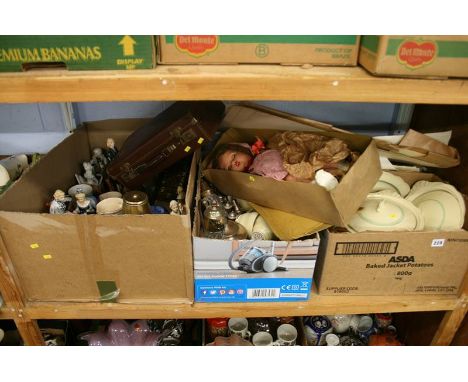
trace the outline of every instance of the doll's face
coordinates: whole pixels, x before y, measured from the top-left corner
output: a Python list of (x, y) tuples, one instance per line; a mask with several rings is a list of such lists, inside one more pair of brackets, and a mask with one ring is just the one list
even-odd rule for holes
[(247, 171), (251, 163), (252, 159), (248, 154), (241, 152), (230, 150), (225, 151), (218, 159), (220, 169), (236, 171)]

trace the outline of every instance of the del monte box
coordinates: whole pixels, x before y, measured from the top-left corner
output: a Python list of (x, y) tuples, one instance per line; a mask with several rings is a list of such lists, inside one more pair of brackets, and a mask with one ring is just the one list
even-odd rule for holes
[(411, 36), (362, 36), (359, 57), (359, 63), (373, 74), (384, 75), (417, 76), (424, 77), (428, 76), (443, 77), (468, 77), (468, 36)]
[(359, 46), (359, 36), (351, 35), (246, 35), (168, 35), (159, 37), (159, 62), (163, 64), (208, 64), (267, 63), (328, 65), (356, 66)]
[(152, 36), (121, 36), (0, 36), (0, 71), (7, 72), (16, 72), (35, 67), (65, 67), (70, 70), (90, 70), (109, 69), (124, 70), (152, 68), (155, 63), (154, 44)]

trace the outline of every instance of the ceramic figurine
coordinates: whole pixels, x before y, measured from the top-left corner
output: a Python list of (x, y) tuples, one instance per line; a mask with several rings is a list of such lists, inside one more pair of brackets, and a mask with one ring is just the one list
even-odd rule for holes
[(171, 200), (173, 201), (170, 201), (169, 206), (171, 211), (170, 214), (173, 215), (180, 215), (179, 207), (179, 203), (175, 200)]
[(96, 186), (100, 184), (100, 181), (97, 177), (93, 171), (93, 167), (91, 163), (89, 162), (83, 162), (83, 167), (85, 170), (84, 176), (86, 180), (86, 183), (92, 185), (96, 185)]
[(93, 149), (93, 153), (92, 158), (90, 162), (94, 169), (95, 174), (104, 175), (105, 173), (105, 169), (108, 163), (108, 161), (106, 157), (105, 157), (101, 148), (98, 147)]
[(68, 209), (68, 205), (71, 200), (71, 197), (65, 196), (65, 194), (63, 190), (57, 189), (53, 195), (54, 199), (51, 203), (50, 206), (49, 210), (50, 214), (64, 214), (66, 213)]
[(107, 138), (106, 145), (107, 149), (105, 150), (104, 154), (109, 164), (118, 154), (118, 150), (115, 146), (115, 142), (113, 138)]
[(85, 197), (87, 196), (83, 193), (78, 193), (75, 195), (76, 201), (76, 207), (74, 211), (72, 212), (75, 214), (96, 214), (95, 203), (91, 198)]

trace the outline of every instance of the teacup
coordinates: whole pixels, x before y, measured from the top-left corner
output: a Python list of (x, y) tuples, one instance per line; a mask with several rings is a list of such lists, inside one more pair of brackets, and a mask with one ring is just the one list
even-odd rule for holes
[(281, 346), (293, 346), (296, 344), (296, 340), (298, 335), (297, 329), (292, 325), (290, 324), (283, 324), (278, 327), (277, 332), (277, 336), (278, 338), (276, 342)]
[(251, 237), (254, 226), (256, 220), (259, 215), (257, 212), (249, 212), (247, 213), (241, 214), (236, 220), (236, 222), (240, 224), (245, 228), (247, 232), (249, 237)]
[(236, 334), (245, 339), (250, 337), (251, 335), (250, 331), (248, 329), (248, 320), (245, 318), (230, 318), (228, 322), (228, 326), (231, 334)]
[(252, 344), (255, 346), (269, 346), (273, 345), (273, 338), (271, 334), (267, 332), (257, 332), (252, 338)]
[(273, 237), (273, 233), (272, 231), (262, 216), (258, 216), (255, 221), (252, 231), (251, 236), (252, 239), (259, 240), (271, 240)]

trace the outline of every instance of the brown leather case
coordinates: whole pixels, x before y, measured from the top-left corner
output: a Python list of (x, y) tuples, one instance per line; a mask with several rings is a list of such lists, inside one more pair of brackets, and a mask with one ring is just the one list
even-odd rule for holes
[(135, 188), (139, 186), (146, 180), (167, 168), (182, 158), (194, 152), (203, 142), (212, 138), (223, 118), (225, 107), (221, 101), (180, 101), (176, 102), (145, 125), (138, 129), (127, 138), (117, 156), (107, 167), (108, 175), (128, 188)]

